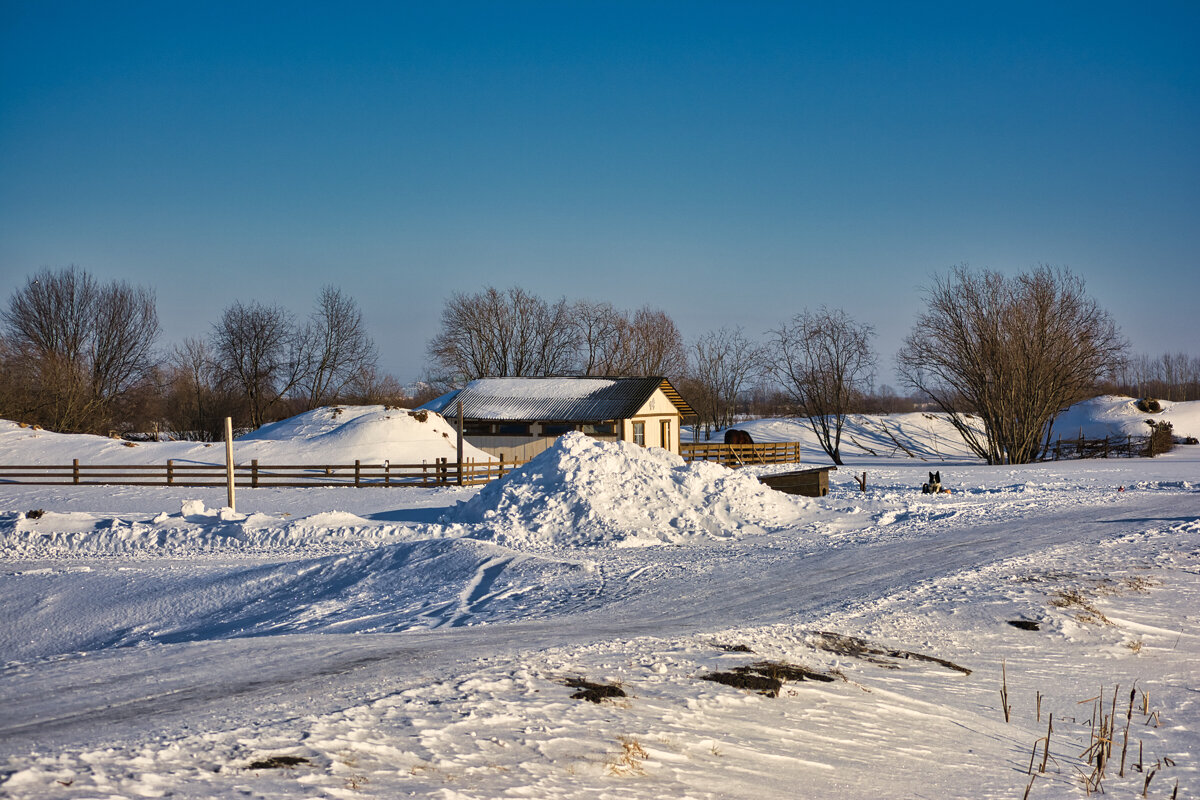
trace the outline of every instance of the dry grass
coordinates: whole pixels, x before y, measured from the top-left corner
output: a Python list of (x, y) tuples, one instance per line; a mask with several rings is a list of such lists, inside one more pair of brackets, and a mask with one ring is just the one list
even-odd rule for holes
[(1075, 619), (1081, 623), (1111, 626), (1112, 622), (1090, 602), (1088, 598), (1075, 588), (1056, 592), (1050, 601), (1051, 605), (1059, 608), (1076, 610)]
[(643, 764), (649, 758), (649, 754), (635, 738), (621, 735), (618, 740), (622, 748), (621, 752), (612, 755), (605, 761), (605, 770), (611, 775), (623, 777), (643, 776), (646, 774)]

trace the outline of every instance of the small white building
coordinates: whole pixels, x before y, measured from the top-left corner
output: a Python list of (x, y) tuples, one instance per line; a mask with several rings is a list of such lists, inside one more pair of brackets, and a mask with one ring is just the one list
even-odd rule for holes
[(662, 447), (678, 454), (681, 420), (696, 414), (669, 381), (662, 377), (616, 378), (590, 377), (479, 378), (420, 407), (437, 413), (457, 426), (461, 401), (465, 439), (473, 445), (506, 460), (526, 460), (545, 450), (558, 436), (574, 430), (601, 439), (628, 441), (644, 446)]

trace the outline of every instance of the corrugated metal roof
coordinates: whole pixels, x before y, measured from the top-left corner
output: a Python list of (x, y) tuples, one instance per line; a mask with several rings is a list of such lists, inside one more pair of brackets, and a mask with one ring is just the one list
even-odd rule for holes
[(682, 415), (690, 416), (695, 414), (670, 383), (661, 377), (624, 378), (576, 377), (524, 377), (520, 378), (485, 378), (472, 381), (461, 389), (442, 396), (420, 407), (453, 419), (457, 414), (456, 402), (463, 401), (463, 418), (471, 420), (543, 421), (581, 422), (626, 419), (633, 416), (660, 386)]

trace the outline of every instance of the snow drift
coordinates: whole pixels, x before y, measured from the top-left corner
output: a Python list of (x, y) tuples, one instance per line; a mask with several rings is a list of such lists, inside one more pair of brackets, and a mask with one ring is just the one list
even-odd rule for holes
[[(415, 412), (379, 405), (322, 407), (265, 426), (234, 441), (234, 452), (237, 463), (247, 463), (252, 459), (275, 464), (347, 464), (357, 459), (367, 463), (420, 464), (442, 458), (456, 460), (456, 430), (440, 415), (430, 412)], [(85, 464), (161, 464), (168, 459), (206, 464), (224, 464), (224, 452), (222, 446), (195, 442), (131, 442), (84, 434), (59, 434), (0, 419), (0, 464), (70, 464), (75, 457)], [(464, 459), (479, 461), (494, 460), (486, 452), (464, 442)]]
[(773, 491), (751, 475), (708, 463), (687, 464), (681, 457), (659, 448), (645, 448), (625, 442), (607, 442), (574, 433), (565, 435), (550, 448), (503, 479), (488, 484), (476, 496), (452, 509), (441, 521), (475, 526), (469, 535), (516, 548), (554, 546), (639, 546), (682, 543), (697, 538), (720, 539), (792, 525), (809, 505), (807, 500)]

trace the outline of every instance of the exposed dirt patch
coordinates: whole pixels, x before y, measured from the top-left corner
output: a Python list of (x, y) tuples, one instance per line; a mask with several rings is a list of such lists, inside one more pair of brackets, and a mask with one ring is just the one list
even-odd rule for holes
[(282, 755), (283, 756), (273, 756), (265, 759), (253, 761), (248, 765), (247, 769), (272, 769), (291, 768), (303, 764), (311, 764), (312, 762), (308, 759), (303, 757)]
[(1018, 619), (1016, 620), (1008, 620), (1007, 624), (1019, 629), (1029, 631), (1040, 631), (1040, 623), (1030, 620)]
[(627, 697), (625, 692), (618, 684), (605, 684), (588, 681), (582, 678), (568, 678), (562, 682), (568, 687), (580, 690), (571, 695), (572, 699), (584, 700), (599, 704), (605, 699)]
[(725, 672), (714, 672), (699, 676), (700, 679), (757, 692), (769, 697), (777, 697), (785, 681), (797, 682), (807, 680), (813, 680), (823, 682), (832, 682), (835, 678), (830, 674), (814, 671), (801, 666), (783, 662), (762, 661), (749, 665), (741, 666)]
[(808, 635), (806, 642), (814, 648), (861, 659), (889, 669), (900, 669), (900, 664), (895, 660), (912, 660), (933, 663), (967, 675), (971, 674), (972, 670), (941, 658), (914, 652), (877, 646), (857, 637), (843, 635), (831, 632), (817, 632)]

